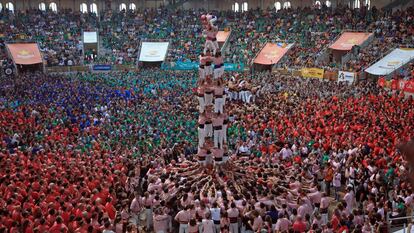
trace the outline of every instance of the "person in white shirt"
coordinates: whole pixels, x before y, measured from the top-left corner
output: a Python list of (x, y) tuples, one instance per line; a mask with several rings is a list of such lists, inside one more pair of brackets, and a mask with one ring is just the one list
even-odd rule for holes
[(210, 208), (211, 217), (214, 223), (214, 227), (215, 233), (220, 233), (220, 221), (221, 217), (220, 213), (221, 209), (218, 207), (218, 203), (216, 202), (214, 202), (212, 206), (212, 208)]
[(285, 146), (280, 152), (280, 154), (283, 160), (290, 159), (288, 158), (292, 157), (293, 153), (291, 149), (288, 146), (288, 144), (285, 144)]
[(333, 179), (334, 195), (336, 201), (339, 201), (339, 192), (341, 185), (341, 173), (339, 169), (337, 169), (334, 175)]

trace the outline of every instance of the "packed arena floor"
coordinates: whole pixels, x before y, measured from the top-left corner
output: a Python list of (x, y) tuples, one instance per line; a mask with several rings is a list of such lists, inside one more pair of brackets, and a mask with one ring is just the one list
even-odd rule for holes
[[(414, 79), (414, 66), (412, 58), (387, 77), (357, 76), (350, 83), (323, 77), (308, 78), (302, 73), (293, 72), (293, 68), (319, 67), (328, 70), (364, 72), (365, 68), (397, 47), (405, 49), (414, 45), (414, 17), (412, 8), (391, 12), (375, 9), (351, 9), (342, 5), (334, 9), (324, 7), (285, 9), (272, 12), (258, 9), (237, 13), (232, 11), (172, 10), (166, 7), (133, 11), (103, 11), (98, 15), (64, 10), (60, 12), (29, 10), (13, 13), (1, 10), (1, 59), (9, 68), (13, 64), (13, 73), (0, 75), (0, 233), (131, 233), (135, 232), (158, 233), (383, 233), (407, 227), (411, 230), (414, 206), (413, 178), (414, 144), (414, 94), (405, 91)], [(94, 70), (79, 72), (48, 72), (35, 66), (25, 69), (16, 60), (6, 43), (20, 39), (38, 42), (44, 66), (82, 66), (100, 64), (138, 64), (140, 42), (148, 40), (170, 40), (165, 62), (193, 61), (198, 62), (195, 70), (169, 70), (155, 66), (104, 72)], [(332, 57), (322, 63), (319, 58), (344, 30), (361, 30), (373, 32), (372, 41), (360, 48), (345, 62), (335, 62)], [(225, 70), (225, 63), (250, 65), (267, 42), (293, 46), (279, 62), (272, 63), (269, 71), (257, 70), (231, 71)], [(103, 53), (82, 50), (82, 31), (99, 30)], [(220, 49), (216, 37), (219, 29), (232, 30), (227, 42)], [(27, 50), (19, 56), (31, 55)]]
[[(408, 166), (396, 146), (414, 136), (414, 116), (413, 99), (385, 92), (373, 84), (363, 83), (354, 86), (264, 73), (247, 80), (256, 92), (255, 101), (249, 104), (238, 100), (230, 101), (227, 108), (231, 123), (228, 130), (229, 146), (234, 160), (242, 170), (229, 169), (211, 178), (219, 180), (220, 186), (203, 179), (193, 155), (196, 148), (195, 124), (196, 104), (193, 100), (196, 77), (192, 72), (168, 72), (151, 70), (138, 73), (129, 72), (100, 75), (87, 73), (65, 76), (59, 75), (29, 74), (13, 80), (3, 79), (1, 85), (1, 136), (2, 140), (1, 162), (1, 230), (12, 232), (59, 232), (59, 228), (71, 232), (97, 232), (103, 230), (144, 227), (167, 232), (176, 229), (178, 222), (212, 217), (225, 229), (231, 225), (229, 219), (239, 218), (244, 227), (275, 228), (279, 233), (303, 227), (313, 231), (335, 232), (339, 229), (348, 229), (357, 232), (375, 232), (385, 226), (387, 216), (409, 216), (412, 208), (412, 192), (407, 180)], [(174, 164), (179, 164), (185, 170), (177, 170)], [(236, 178), (237, 184), (229, 182)], [(333, 214), (328, 219), (327, 211)]]

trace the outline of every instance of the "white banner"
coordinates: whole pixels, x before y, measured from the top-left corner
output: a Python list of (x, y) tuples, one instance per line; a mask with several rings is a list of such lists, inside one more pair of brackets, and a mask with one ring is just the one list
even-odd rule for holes
[(96, 31), (94, 32), (83, 32), (83, 42), (86, 43), (97, 43), (98, 39), (97, 41), (97, 33)]
[(394, 50), (390, 53), (374, 64), (365, 70), (365, 72), (375, 75), (387, 75), (393, 72), (403, 66), (407, 63), (414, 59), (414, 49), (401, 49), (399, 48)]
[(141, 50), (140, 52), (139, 61), (148, 62), (160, 62), (164, 61), (165, 58), (167, 53), (169, 42), (142, 42)]
[(357, 74), (353, 72), (339, 71), (338, 74), (338, 82), (349, 82), (347, 83), (351, 84), (355, 81), (356, 75)]

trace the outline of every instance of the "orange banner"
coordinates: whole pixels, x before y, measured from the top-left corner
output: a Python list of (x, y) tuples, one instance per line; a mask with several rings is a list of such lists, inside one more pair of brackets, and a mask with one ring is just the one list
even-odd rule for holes
[(220, 43), (224, 43), (226, 41), (230, 34), (230, 31), (220, 31), (218, 32), (216, 37), (218, 42)]
[(331, 49), (338, 50), (348, 51), (351, 50), (354, 45), (360, 45), (371, 36), (372, 33), (356, 32), (344, 32), (340, 37), (339, 39), (334, 42), (335, 43), (330, 46)]
[(267, 43), (264, 48), (260, 51), (256, 58), (255, 57), (254, 63), (258, 64), (269, 65), (278, 63), (278, 62), (286, 53), (292, 45), (290, 44), (285, 44), (277, 43), (279, 44), (271, 43)]
[(30, 43), (32, 44), (26, 43), (28, 44), (7, 44), (7, 46), (10, 52), (15, 63), (15, 64), (28, 65), (33, 64), (42, 63), (42, 59), (38, 46), (34, 43)]

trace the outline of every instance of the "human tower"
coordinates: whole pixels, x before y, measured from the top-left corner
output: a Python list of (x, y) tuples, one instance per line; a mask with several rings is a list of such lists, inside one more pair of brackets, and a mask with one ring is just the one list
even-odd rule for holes
[(199, 69), (199, 75), (197, 93), (199, 104), (198, 135), (198, 160), (203, 166), (212, 167), (222, 164), (228, 160), (227, 145), (227, 133), (228, 117), (225, 111), (225, 105), (226, 99), (223, 80), (224, 68), (223, 58), (217, 40), (218, 27), (216, 25), (217, 17), (210, 14), (200, 16), (203, 26), (203, 34), (206, 40), (203, 51), (199, 58), (200, 62)]

